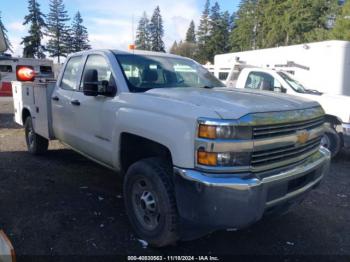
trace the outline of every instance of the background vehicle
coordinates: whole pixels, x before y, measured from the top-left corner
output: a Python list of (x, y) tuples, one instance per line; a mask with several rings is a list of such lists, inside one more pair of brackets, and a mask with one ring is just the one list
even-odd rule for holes
[(321, 42), (274, 48), (257, 50), (243, 52), (224, 54), (215, 56), (215, 75), (221, 80), (225, 82), (235, 78), (235, 74), (230, 74), (235, 65), (239, 64), (244, 65), (253, 65), (257, 67), (268, 68), (277, 68), (288, 72), (294, 76), (294, 78), (302, 83), (307, 87), (315, 88), (319, 91), (324, 93), (344, 95), (350, 96), (350, 42), (344, 41), (326, 41)]
[[(124, 179), (124, 197), (126, 209), (132, 226), (139, 237), (156, 246), (168, 245), (179, 239), (192, 239), (214, 230), (228, 228), (243, 228), (259, 220), (265, 213), (284, 212), (292, 205), (301, 201), (310, 190), (318, 186), (328, 169), (330, 158), (330, 152), (319, 145), (324, 132), (324, 112), (317, 102), (295, 98), (279, 94), (262, 94), (247, 90), (229, 90), (215, 77), (193, 60), (163, 53), (135, 51), (131, 53), (107, 50), (91, 50), (69, 56), (57, 81), (13, 82), (15, 122), (24, 125), (28, 151), (34, 154), (45, 153), (50, 139), (57, 139), (89, 158), (123, 175)], [(33, 80), (31, 72), (25, 71), (26, 80)]]
[(243, 69), (239, 74), (236, 84), (236, 88), (244, 88), (258, 90), (270, 91), (289, 94), (314, 100), (320, 103), (326, 113), (326, 119), (327, 127), (324, 138), (322, 140), (322, 144), (332, 152), (332, 156), (336, 156), (343, 147), (350, 148), (350, 97), (346, 96), (325, 94), (315, 90), (311, 90), (306, 88), (300, 83), (293, 78), (293, 76), (283, 71), (268, 69), (249, 67)]
[(17, 80), (16, 71), (19, 67), (23, 67), (23, 66), (32, 68), (35, 72), (43, 77), (48, 78), (54, 78), (53, 67), (53, 61), (44, 59), (22, 58), (14, 58), (10, 56), (7, 56), (0, 60), (0, 96), (12, 96), (11, 82)]

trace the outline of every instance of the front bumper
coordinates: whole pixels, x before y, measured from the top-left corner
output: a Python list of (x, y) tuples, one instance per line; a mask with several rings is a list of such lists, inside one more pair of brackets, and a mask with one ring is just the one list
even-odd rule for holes
[(347, 123), (343, 123), (342, 126), (343, 130), (343, 134), (344, 146), (346, 148), (350, 148), (350, 123), (346, 124)]
[(302, 163), (288, 168), (277, 170), (273, 170), (268, 173), (264, 173), (263, 177), (257, 174), (248, 174), (249, 178), (244, 179), (234, 174), (227, 174), (227, 177), (219, 177), (194, 170), (190, 170), (175, 168), (175, 174), (174, 178), (178, 210), (181, 217), (184, 221), (195, 223), (195, 224), (215, 229), (228, 228), (243, 228), (259, 220), (265, 213), (273, 208), (278, 206), (296, 203), (301, 198), (310, 190), (318, 185), (329, 169), (330, 159), (330, 154), (327, 149), (321, 148), (318, 152), (309, 157)]

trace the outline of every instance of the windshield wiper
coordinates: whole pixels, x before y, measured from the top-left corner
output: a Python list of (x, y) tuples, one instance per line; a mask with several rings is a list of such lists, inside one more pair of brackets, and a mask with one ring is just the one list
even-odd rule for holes
[(321, 95), (324, 93), (317, 91), (319, 90), (306, 89), (305, 91), (309, 94)]
[(201, 88), (208, 89), (212, 89), (215, 87), (211, 86), (205, 85), (203, 86), (199, 87)]

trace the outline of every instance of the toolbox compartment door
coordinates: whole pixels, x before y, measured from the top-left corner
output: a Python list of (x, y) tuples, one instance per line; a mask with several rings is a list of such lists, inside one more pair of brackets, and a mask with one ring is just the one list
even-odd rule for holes
[(14, 81), (12, 83), (13, 95), (13, 99), (15, 115), (15, 122), (21, 125), (24, 125), (22, 117), (23, 117), (23, 110), (29, 110), (33, 123), (35, 132), (45, 138), (50, 139), (54, 139), (52, 127), (52, 122), (51, 99), (52, 93), (55, 87), (55, 82), (41, 83), (28, 82), (24, 82)]

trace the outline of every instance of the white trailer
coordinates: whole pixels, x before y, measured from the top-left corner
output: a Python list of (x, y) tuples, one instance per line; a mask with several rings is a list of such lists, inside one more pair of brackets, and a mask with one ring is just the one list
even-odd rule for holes
[(257, 67), (281, 69), (288, 72), (301, 82), (308, 88), (331, 94), (350, 95), (350, 42), (344, 41), (326, 41), (322, 42), (266, 49), (224, 54), (215, 56), (215, 76), (225, 83), (237, 79), (237, 75), (234, 69), (235, 65), (252, 65)]

